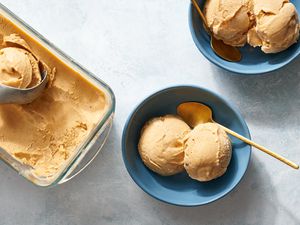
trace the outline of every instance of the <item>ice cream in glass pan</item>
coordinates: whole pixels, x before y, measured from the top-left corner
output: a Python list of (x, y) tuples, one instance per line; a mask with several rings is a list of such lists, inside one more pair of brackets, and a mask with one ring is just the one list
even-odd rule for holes
[(75, 176), (89, 164), (101, 149), (109, 133), (113, 117), (115, 105), (115, 98), (113, 92), (106, 84), (55, 47), (6, 8), (0, 4), (0, 32), (1, 36), (0, 49), (0, 157), (20, 174), (35, 184), (41, 186), (50, 186), (64, 182)]

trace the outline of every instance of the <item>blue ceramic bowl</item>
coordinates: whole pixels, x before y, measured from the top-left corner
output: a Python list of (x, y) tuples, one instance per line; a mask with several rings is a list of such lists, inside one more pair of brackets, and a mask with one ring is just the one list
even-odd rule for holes
[(173, 176), (165, 177), (159, 175), (149, 170), (143, 163), (139, 155), (137, 148), (141, 130), (144, 124), (151, 118), (168, 114), (176, 114), (176, 108), (180, 103), (190, 101), (200, 102), (204, 103), (212, 108), (214, 119), (218, 122), (239, 133), (250, 139), (249, 131), (245, 122), (240, 114), (235, 107), (216, 94), (206, 89), (192, 86), (178, 86), (165, 89), (153, 94), (136, 107), (130, 116), (123, 131), (122, 142), (122, 148), (123, 160), (130, 175), (135, 182), (139, 186), (147, 193), (153, 197), (164, 202), (181, 206), (197, 206), (209, 203), (221, 198), (230, 192), (241, 180), (247, 169), (251, 153), (251, 147), (234, 138), (231, 138), (233, 143), (233, 153), (231, 162), (225, 175), (215, 180), (205, 183), (196, 181), (189, 178), (186, 172), (181, 173)]
[[(241, 61), (236, 63), (226, 61), (217, 56), (212, 50), (210, 46), (210, 38), (204, 29), (202, 23), (198, 14), (195, 8), (191, 4), (189, 11), (189, 24), (191, 33), (194, 41), (196, 45), (202, 54), (210, 61), (216, 65), (226, 70), (237, 73), (250, 75), (266, 73), (269, 72), (274, 71), (288, 64), (299, 55), (300, 51), (300, 41), (281, 53), (273, 54), (266, 54), (262, 52), (259, 48), (254, 48), (248, 45), (240, 48), (243, 57)], [(299, 13), (300, 11), (300, 0), (291, 0), (295, 5)], [(201, 1), (199, 4), (202, 9), (205, 1)]]

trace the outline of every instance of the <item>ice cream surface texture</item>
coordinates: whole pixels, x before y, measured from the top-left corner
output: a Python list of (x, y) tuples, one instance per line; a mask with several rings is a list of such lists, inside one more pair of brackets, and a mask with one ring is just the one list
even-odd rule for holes
[(170, 115), (166, 115), (166, 116), (155, 118), (147, 122), (144, 126), (141, 132), (140, 140), (138, 146), (139, 152), (143, 162), (148, 168), (157, 173), (164, 176), (173, 175), (180, 172), (184, 170), (183, 162), (184, 158), (184, 148), (183, 137), (190, 132), (190, 128), (183, 120), (176, 116)]
[(66, 64), (37, 41), (5, 17), (1, 15), (0, 22), (0, 31), (3, 36), (3, 42), (0, 52), (0, 78), (1, 82), (7, 85), (23, 88), (34, 86), (39, 81), (40, 77), (38, 70), (37, 62), (42, 61), (48, 72), (49, 80), (46, 88), (40, 97), (29, 104), (23, 105), (16, 105), (12, 104), (4, 105), (0, 105), (0, 147), (4, 149), (16, 159), (25, 164), (30, 165), (33, 169), (33, 174), (38, 177), (53, 179), (63, 170), (78, 148), (86, 139), (90, 132), (99, 122), (103, 117), (109, 105), (106, 95), (102, 90), (93, 85), (88, 81), (79, 73)]
[(266, 53), (276, 53), (284, 50), (291, 46), (292, 44), (296, 43), (299, 37), (299, 24), (298, 15), (295, 6), (287, 0), (253, 0), (253, 14), (254, 12), (256, 26), (253, 27), (248, 33), (248, 43), (253, 46), (261, 46), (261, 50)]
[[(3, 37), (3, 42), (1, 45), (2, 49), (0, 51), (0, 82), (1, 84), (17, 88), (28, 88), (36, 86), (37, 84), (41, 82), (41, 77), (38, 64), (39, 62), (37, 58), (33, 54), (30, 48), (26, 42), (19, 35), (15, 34), (11, 34)], [(54, 73), (49, 69), (47, 65), (43, 64), (47, 71), (51, 80), (54, 78)]]
[(223, 175), (226, 171), (231, 159), (232, 152), (232, 148), (230, 140), (224, 130), (220, 128), (217, 124), (212, 123), (198, 124), (185, 138), (185, 147), (184, 166), (186, 170), (190, 177), (199, 181), (209, 181), (219, 177)]
[(14, 87), (19, 88), (24, 88), (29, 87), (30, 84), (32, 80), (32, 75), (33, 71), (31, 63), (29, 57), (30, 53), (22, 49), (14, 48), (5, 48), (0, 50), (0, 83), (5, 85)]
[(213, 33), (216, 38), (223, 40), (226, 44), (234, 46), (242, 46), (246, 44), (247, 40), (247, 33), (252, 24), (251, 20), (248, 14), (251, 8), (250, 0), (207, 0), (205, 4), (204, 11), (207, 22), (210, 29)]
[(299, 24), (298, 15), (295, 6), (287, 0), (207, 0), (204, 7), (204, 12), (210, 29), (216, 38), (222, 40), (227, 44), (234, 46), (244, 46), (247, 42), (254, 47), (261, 47), (261, 50), (266, 53), (276, 53), (286, 49), (297, 41), (299, 37)]

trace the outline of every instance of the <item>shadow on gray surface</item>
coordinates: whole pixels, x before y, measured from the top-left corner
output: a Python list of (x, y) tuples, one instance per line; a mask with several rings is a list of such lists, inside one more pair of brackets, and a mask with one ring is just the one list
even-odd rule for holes
[[(207, 225), (214, 224), (234, 225), (249, 224), (274, 224), (277, 210), (275, 205), (267, 201), (264, 195), (272, 193), (272, 202), (277, 202), (277, 198), (270, 180), (269, 175), (264, 169), (262, 164), (254, 157), (253, 157), (243, 181), (238, 186), (232, 193), (222, 199), (208, 205), (192, 208), (187, 208), (167, 205), (162, 203), (159, 203), (155, 200), (150, 199), (152, 207), (157, 207), (157, 214), (163, 217), (163, 215), (169, 217), (164, 224), (168, 224), (167, 221), (176, 221), (176, 224), (203, 224)], [(265, 215), (269, 213), (275, 216), (266, 219)]]
[[(223, 70), (213, 65), (212, 66), (213, 76), (223, 95), (230, 96), (231, 99), (227, 99), (234, 103), (239, 107), (243, 114), (250, 118), (252, 122), (257, 124), (262, 123), (266, 126), (271, 126), (280, 121), (285, 118), (286, 122), (290, 121), (294, 123), (298, 116), (300, 105), (300, 57), (290, 64), (280, 70), (268, 74), (252, 76), (234, 74)], [(300, 121), (295, 122), (299, 125)]]

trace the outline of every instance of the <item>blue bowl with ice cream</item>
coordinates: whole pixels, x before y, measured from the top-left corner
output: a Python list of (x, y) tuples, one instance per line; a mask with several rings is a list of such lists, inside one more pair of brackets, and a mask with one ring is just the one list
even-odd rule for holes
[[(202, 23), (198, 14), (195, 8), (191, 5), (189, 9), (189, 25), (192, 36), (195, 43), (200, 52), (211, 62), (216, 65), (224, 69), (235, 73), (249, 75), (261, 74), (266, 73), (277, 70), (281, 68), (286, 65), (299, 56), (300, 50), (300, 45), (299, 41), (287, 49), (281, 52), (273, 54), (267, 54), (261, 51), (258, 47), (254, 48), (247, 44), (244, 47), (240, 48), (243, 57), (240, 62), (229, 62), (224, 60), (216, 55), (213, 51), (210, 46), (210, 37), (204, 29)], [(298, 12), (300, 12), (300, 1), (294, 0), (289, 1), (295, 5)], [(205, 1), (199, 1), (199, 6), (203, 9)]]
[(232, 157), (226, 173), (222, 176), (214, 180), (207, 182), (201, 182), (191, 179), (185, 171), (172, 176), (162, 176), (152, 171), (145, 166), (138, 152), (138, 144), (140, 137), (142, 128), (146, 122), (155, 117), (162, 116), (169, 114), (176, 114), (176, 107), (180, 104), (184, 102), (194, 101), (203, 103), (211, 107), (215, 121), (231, 129), (250, 139), (249, 131), (245, 122), (239, 111), (230, 103), (217, 94), (204, 88), (192, 86), (176, 86), (161, 90), (153, 94), (140, 103), (133, 111), (130, 115), (123, 130), (122, 143), (122, 153), (124, 162), (128, 172), (134, 181), (140, 188), (153, 197), (167, 203), (180, 206), (197, 206), (206, 204), (217, 200), (225, 196), (236, 187), (243, 177), (247, 169), (249, 163), (251, 152), (251, 147), (230, 136), (232, 143)]

